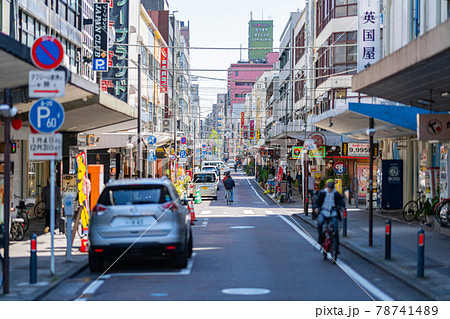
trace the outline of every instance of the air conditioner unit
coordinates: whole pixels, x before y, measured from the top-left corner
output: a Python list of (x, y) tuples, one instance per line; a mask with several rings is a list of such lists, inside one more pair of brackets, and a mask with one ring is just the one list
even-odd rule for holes
[(170, 133), (171, 129), (171, 120), (169, 119), (163, 119), (162, 122), (162, 130), (160, 130), (164, 133)]

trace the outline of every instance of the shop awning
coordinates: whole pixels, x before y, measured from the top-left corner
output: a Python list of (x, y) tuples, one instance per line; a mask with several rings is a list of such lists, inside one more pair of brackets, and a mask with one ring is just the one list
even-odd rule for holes
[(430, 109), (430, 99), (432, 103), (432, 111), (450, 111), (450, 18), (430, 31), (361, 72), (352, 77), (352, 90), (358, 92), (421, 108)]
[[(428, 111), (419, 108), (403, 106), (382, 105), (358, 103), (350, 103), (345, 107), (330, 110), (312, 118), (310, 123), (316, 126), (338, 134), (360, 140), (367, 140), (368, 138), (366, 131), (369, 126), (369, 120), (372, 116), (375, 121), (375, 139), (392, 138), (396, 138), (410, 136), (414, 136), (416, 133), (417, 122), (416, 117), (418, 113), (427, 113)], [(330, 125), (330, 117), (332, 125)]]

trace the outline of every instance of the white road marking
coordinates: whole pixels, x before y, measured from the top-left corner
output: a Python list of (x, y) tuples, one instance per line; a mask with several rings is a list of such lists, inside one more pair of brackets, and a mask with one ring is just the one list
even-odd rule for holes
[(268, 215), (278, 215), (272, 211), (268, 210), (265, 210), (265, 214)]
[[(394, 299), (380, 290), (360, 275), (358, 273), (345, 263), (341, 261), (338, 261), (339, 266), (354, 280), (368, 291), (373, 295), (379, 299), (383, 301), (394, 301)], [(283, 215), (277, 215), (284, 221), (309, 243), (317, 250), (320, 250), (320, 245), (314, 240), (306, 233), (302, 230), (298, 228), (295, 224), (290, 221)]]
[(237, 295), (258, 295), (269, 294), (271, 291), (269, 289), (257, 288), (230, 288), (228, 289), (223, 289), (221, 292), (224, 294)]
[(254, 226), (232, 226), (228, 228), (232, 229), (253, 229), (256, 227)]
[(243, 213), (249, 215), (254, 215), (254, 212), (251, 210), (243, 210)]
[(260, 200), (266, 205), (268, 205), (266, 201), (259, 195), (252, 185), (250, 185), (253, 190)]
[(204, 215), (208, 215), (212, 213), (211, 211), (207, 210), (203, 211), (199, 214)]
[(94, 294), (99, 287), (104, 283), (104, 280), (98, 280), (88, 286), (83, 292), (82, 295), (90, 294)]
[(118, 277), (125, 276), (160, 276), (165, 275), (169, 276), (186, 275), (190, 275), (192, 269), (194, 264), (195, 256), (196, 258), (196, 253), (193, 253), (191, 258), (189, 259), (188, 264), (186, 268), (181, 270), (178, 272), (157, 272), (135, 273), (114, 273), (106, 275), (105, 274), (102, 278), (108, 279), (114, 276)]

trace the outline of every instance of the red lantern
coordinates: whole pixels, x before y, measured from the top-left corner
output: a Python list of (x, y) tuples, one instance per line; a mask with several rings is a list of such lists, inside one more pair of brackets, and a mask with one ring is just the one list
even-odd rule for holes
[(13, 119), (12, 122), (12, 126), (15, 130), (19, 130), (21, 129), (23, 124), (22, 121), (23, 120), (17, 119)]
[(33, 134), (37, 134), (39, 132), (30, 125), (30, 130)]

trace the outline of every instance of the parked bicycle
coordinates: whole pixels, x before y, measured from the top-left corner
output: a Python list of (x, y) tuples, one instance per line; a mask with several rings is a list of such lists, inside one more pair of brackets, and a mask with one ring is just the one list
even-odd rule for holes
[(10, 235), (10, 239), (14, 241), (20, 241), (24, 239), (25, 235), (25, 222), (23, 218), (18, 217), (16, 210), (13, 208), (11, 209), (10, 218), (11, 222)]
[(331, 254), (332, 262), (336, 263), (338, 256), (338, 242), (335, 240), (336, 232), (340, 230), (335, 230), (331, 222), (331, 218), (326, 218), (324, 225), (324, 241), (322, 245), (322, 251), (324, 260), (328, 259), (328, 254), (330, 253)]
[(15, 195), (14, 196), (14, 197), (19, 198), (19, 203), (16, 207), (16, 211), (17, 215), (18, 218), (22, 218), (24, 221), (24, 231), (26, 232), (29, 228), (30, 221), (28, 209), (26, 205), (25, 206), (25, 201), (19, 197)]
[(418, 199), (409, 201), (404, 207), (402, 212), (402, 216), (405, 221), (410, 222), (417, 220), (422, 223), (426, 221), (425, 208), (425, 203), (427, 200), (424, 192), (418, 192)]
[(450, 227), (450, 198), (447, 198), (442, 200), (438, 203), (435, 208), (435, 217), (439, 224), (445, 227)]

